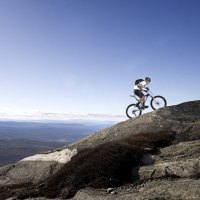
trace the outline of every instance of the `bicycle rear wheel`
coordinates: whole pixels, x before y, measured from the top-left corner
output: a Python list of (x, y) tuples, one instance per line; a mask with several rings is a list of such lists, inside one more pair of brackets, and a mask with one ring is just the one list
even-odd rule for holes
[(165, 107), (167, 104), (167, 102), (165, 98), (161, 96), (154, 96), (151, 100), (150, 104), (151, 104), (152, 109), (156, 110), (160, 108)]
[(139, 109), (136, 105), (137, 104), (130, 104), (126, 109), (126, 114), (128, 118), (133, 118), (138, 116), (141, 115), (142, 111), (142, 110)]

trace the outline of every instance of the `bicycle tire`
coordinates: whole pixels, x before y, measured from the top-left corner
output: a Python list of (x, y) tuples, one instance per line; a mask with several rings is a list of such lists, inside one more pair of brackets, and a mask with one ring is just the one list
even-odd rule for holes
[(161, 96), (154, 96), (151, 100), (150, 104), (153, 110), (157, 110), (158, 109), (166, 106), (167, 104), (167, 102), (165, 98)]
[[(140, 110), (137, 106), (136, 108), (136, 104), (130, 104), (126, 109), (126, 114), (128, 118), (133, 118), (138, 116), (142, 114), (142, 110)], [(131, 115), (132, 112), (133, 115)]]

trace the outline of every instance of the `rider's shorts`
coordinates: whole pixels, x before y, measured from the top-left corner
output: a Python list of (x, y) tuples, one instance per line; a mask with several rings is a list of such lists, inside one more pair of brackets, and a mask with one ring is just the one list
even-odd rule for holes
[(140, 98), (144, 97), (144, 94), (139, 90), (134, 90), (134, 94), (138, 96)]

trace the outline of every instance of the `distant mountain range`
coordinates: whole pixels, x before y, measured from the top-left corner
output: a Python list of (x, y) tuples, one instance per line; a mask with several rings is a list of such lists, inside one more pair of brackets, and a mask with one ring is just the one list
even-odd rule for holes
[(88, 135), (114, 124), (114, 122), (100, 122), (90, 121), (86, 120), (88, 121), (84, 121), (77, 123), (58, 123), (58, 121), (52, 123), (52, 121), (48, 121), (45, 123), (40, 121), (34, 122), (27, 122), (23, 121), (19, 122), (15, 121), (0, 121), (0, 166), (3, 165), (12, 163), (31, 155), (42, 152), (57, 148), (73, 142)]

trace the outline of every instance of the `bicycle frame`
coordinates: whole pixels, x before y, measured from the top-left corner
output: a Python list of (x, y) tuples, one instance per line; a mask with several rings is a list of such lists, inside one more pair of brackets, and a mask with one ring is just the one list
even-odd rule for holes
[[(145, 103), (146, 102), (149, 96), (153, 99), (154, 98), (152, 93), (149, 89), (149, 91), (145, 90), (142, 91), (148, 93), (144, 95), (145, 99)], [(130, 96), (135, 98), (137, 102), (138, 101), (139, 103), (140, 98), (138, 97), (134, 94), (135, 95), (130, 95)]]
[[(157, 110), (158, 109), (166, 106), (167, 104), (167, 103), (166, 99), (162, 96), (159, 95), (153, 96), (153, 93), (149, 90), (143, 90), (144, 94), (144, 102), (146, 102), (150, 96), (150, 101), (149, 103), (151, 107), (153, 110)], [(128, 106), (126, 109), (126, 115), (130, 118), (132, 118), (141, 115), (144, 109), (148, 108), (150, 106), (146, 106), (148, 107), (142, 105), (142, 107), (139, 106), (140, 104), (133, 103), (129, 105)], [(134, 94), (129, 96), (134, 97), (137, 102), (140, 102), (140, 98), (138, 97)]]

